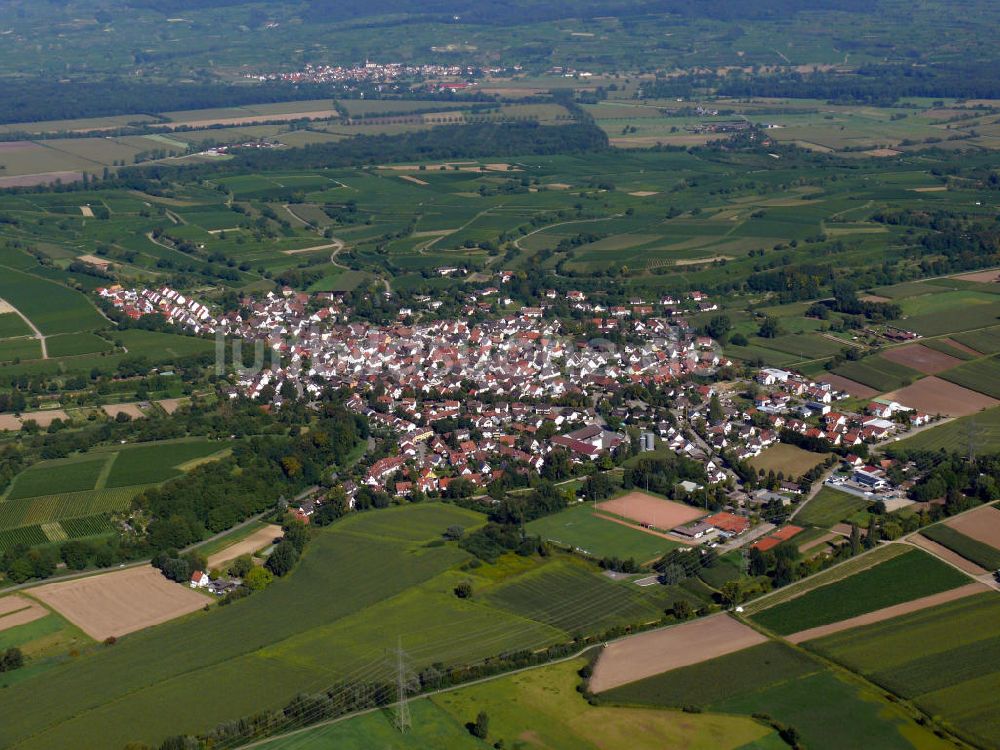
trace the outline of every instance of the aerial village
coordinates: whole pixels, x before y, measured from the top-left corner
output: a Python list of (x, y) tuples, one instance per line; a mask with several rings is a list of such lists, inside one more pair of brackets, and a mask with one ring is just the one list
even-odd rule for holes
[[(570, 306), (591, 315), (596, 330), (624, 334), (622, 345), (567, 337), (559, 319), (548, 315), (545, 303), (558, 293), (549, 290), (540, 305), (502, 313), (504, 273), (496, 284), (470, 293), (466, 313), (495, 311), (482, 322), (434, 319), (435, 303), (428, 299), (424, 310), (401, 309), (398, 324), (380, 326), (357, 318), (336, 293), (307, 294), (288, 290), (242, 301), (239, 311), (218, 313), (172, 289), (129, 289), (113, 285), (97, 294), (131, 319), (154, 314), (193, 334), (257, 344), (270, 360), (250, 369), (237, 368), (222, 396), (253, 399), (277, 409), (286, 399), (315, 396), (329, 388), (345, 388), (347, 408), (368, 418), (371, 428), (390, 444), (366, 469), (362, 481), (344, 483), (350, 502), (362, 488), (398, 498), (448, 493), (452, 483), (475, 495), (508, 472), (547, 476), (546, 465), (558, 460), (575, 476), (614, 468), (636, 454), (666, 452), (699, 462), (704, 480), (680, 482), (674, 499), (710, 502), (719, 513), (666, 531), (673, 538), (701, 544), (722, 536), (768, 549), (798, 528), (759, 524), (766, 508), (780, 515), (823, 482), (893, 509), (905, 506), (911, 468), (869, 457), (869, 449), (936, 419), (897, 402), (871, 401), (860, 409), (842, 407), (849, 395), (786, 369), (737, 369), (714, 341), (685, 324), (684, 313), (718, 309), (700, 292), (607, 309), (574, 290), (563, 295)], [(840, 456), (798, 477), (762, 470), (751, 481), (735, 470), (782, 443), (838, 451)], [(636, 395), (636, 385), (659, 392), (668, 406), (652, 405)], [(316, 509), (317, 499), (308, 499), (296, 510), (304, 521)]]

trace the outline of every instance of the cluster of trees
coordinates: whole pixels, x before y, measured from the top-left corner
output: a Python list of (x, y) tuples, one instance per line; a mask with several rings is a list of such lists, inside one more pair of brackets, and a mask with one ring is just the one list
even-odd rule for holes
[(360, 440), (367, 438), (367, 422), (341, 409), (331, 409), (328, 415), (318, 420), (307, 433), (291, 436), (257, 436), (237, 445), (231, 457), (202, 466), (161, 487), (148, 490), (134, 500), (136, 507), (149, 513), (153, 519), (149, 526), (148, 539), (153, 549), (180, 549), (213, 533), (227, 529), (252, 515), (273, 507), (278, 495), (293, 496), (306, 487), (320, 483), (328, 466), (341, 464)]
[(636, 487), (667, 495), (674, 493), (677, 483), (686, 480), (703, 483), (707, 480), (703, 464), (684, 456), (677, 454), (668, 454), (653, 456), (639, 456), (632, 465), (625, 468), (623, 476), (623, 488), (628, 489)]
[(0, 656), (0, 673), (12, 671), (21, 668), (24, 664), (24, 658), (20, 649), (16, 647), (8, 647)]

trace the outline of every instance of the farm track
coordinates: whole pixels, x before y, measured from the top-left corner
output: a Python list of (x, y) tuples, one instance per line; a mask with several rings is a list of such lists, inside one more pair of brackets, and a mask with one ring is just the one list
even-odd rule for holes
[(798, 644), (855, 628), (880, 622), (967, 597), (986, 592), (990, 588), (978, 582), (973, 582), (954, 589), (916, 599), (843, 620), (794, 633), (784, 638), (791, 643)]
[(42, 357), (43, 360), (49, 359), (47, 347), (46, 338), (30, 319), (14, 306), (1, 299), (0, 301), (10, 307), (11, 311), (18, 315), (32, 331), (34, 338), (40, 342)]

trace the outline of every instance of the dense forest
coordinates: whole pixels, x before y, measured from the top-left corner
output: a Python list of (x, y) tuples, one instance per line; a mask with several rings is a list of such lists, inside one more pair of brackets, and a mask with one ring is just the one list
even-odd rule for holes
[(905, 97), (968, 98), (1000, 98), (1000, 83), (990, 65), (977, 61), (927, 65), (905, 64), (880, 64), (865, 65), (851, 72), (821, 71), (806, 73), (795, 71), (749, 75), (734, 73), (723, 76), (705, 72), (662, 78), (643, 84), (640, 96), (647, 98), (692, 98), (708, 92), (716, 95), (736, 98), (759, 97), (816, 99), (835, 102), (889, 105)]
[(307, 169), (358, 166), (413, 161), (450, 160), (488, 156), (499, 158), (537, 154), (571, 154), (598, 151), (608, 148), (607, 134), (591, 122), (586, 121), (566, 125), (543, 126), (533, 122), (503, 123), (475, 123), (439, 126), (429, 130), (393, 135), (358, 136), (349, 140), (309, 145), (294, 149), (271, 150), (261, 149), (236, 150), (231, 161), (185, 167), (154, 165), (123, 169), (123, 178), (171, 179), (178, 177), (195, 177), (218, 173), (278, 169)]

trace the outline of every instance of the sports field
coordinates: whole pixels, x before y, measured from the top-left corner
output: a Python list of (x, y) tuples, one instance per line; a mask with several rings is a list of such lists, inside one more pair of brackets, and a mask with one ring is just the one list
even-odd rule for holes
[(810, 648), (861, 673), (874, 682), (912, 701), (928, 713), (940, 718), (961, 735), (980, 746), (991, 747), (1000, 743), (1000, 704), (998, 700), (1000, 680), (1000, 597), (995, 593), (985, 593), (876, 624), (831, 636), (811, 643)]
[(667, 539), (616, 523), (595, 513), (592, 504), (580, 503), (556, 514), (532, 521), (527, 526), (528, 532), (595, 557), (615, 557), (643, 562), (653, 559), (680, 545)]
[(795, 598), (752, 615), (752, 620), (760, 626), (782, 635), (786, 635), (850, 618), (886, 607), (955, 588), (969, 582), (968, 577), (922, 551), (914, 549), (852, 576), (809, 591)]
[(604, 512), (631, 520), (641, 525), (668, 530), (706, 515), (704, 511), (694, 507), (661, 498), (641, 492), (633, 491), (619, 497), (599, 502), (596, 507)]

